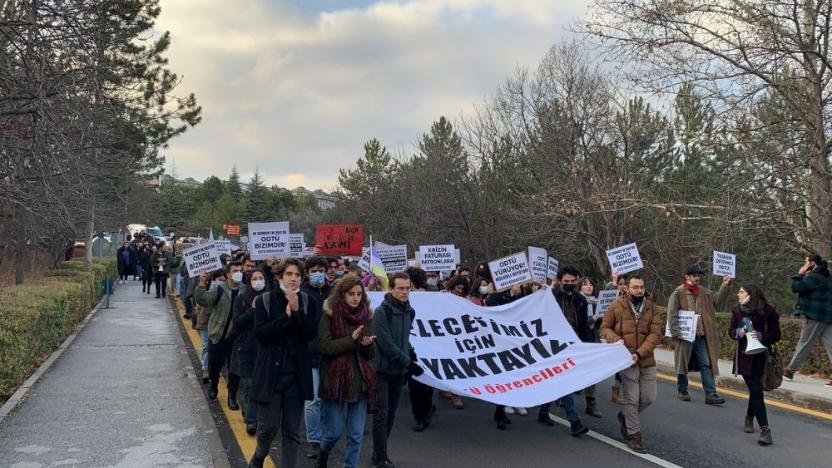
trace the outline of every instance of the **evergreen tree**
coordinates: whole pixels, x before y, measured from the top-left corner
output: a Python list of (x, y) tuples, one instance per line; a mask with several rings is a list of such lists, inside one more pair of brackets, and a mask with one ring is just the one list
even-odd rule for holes
[(231, 195), (234, 200), (238, 201), (242, 200), (243, 194), (242, 186), (240, 181), (240, 177), (236, 165), (234, 165), (231, 173), (227, 182), (225, 186), (225, 192)]
[(248, 189), (245, 195), (245, 217), (247, 222), (261, 222), (273, 220), (271, 213), (271, 199), (269, 191), (265, 186), (259, 172), (256, 168), (254, 174), (249, 182)]

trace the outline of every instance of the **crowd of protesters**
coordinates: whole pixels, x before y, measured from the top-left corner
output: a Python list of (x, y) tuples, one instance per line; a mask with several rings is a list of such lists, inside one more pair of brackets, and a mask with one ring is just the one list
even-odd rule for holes
[[(368, 413), (372, 422), (372, 464), (381, 467), (393, 467), (387, 446), (405, 385), (408, 389), (415, 432), (428, 430), (438, 403), (433, 388), (414, 379), (423, 373), (409, 339), (416, 312), (408, 301), (411, 291), (437, 291), (457, 295), (479, 306), (492, 307), (516, 301), (545, 287), (550, 290), (567, 322), (582, 342), (623, 342), (632, 356), (632, 366), (616, 374), (610, 400), (623, 408), (616, 414), (623, 440), (635, 452), (646, 452), (639, 415), (655, 401), (657, 393), (655, 347), (664, 339), (666, 322), (673, 340), (678, 400), (690, 403), (687, 372), (700, 371), (707, 405), (725, 405), (716, 388), (719, 338), (723, 332), (738, 343), (733, 372), (743, 377), (750, 391), (743, 430), (755, 433), (754, 420), (760, 428), (758, 445), (773, 444), (763, 396), (763, 379), (767, 353), (747, 355), (742, 351), (751, 338), (770, 348), (780, 339), (779, 315), (758, 287), (750, 283), (738, 289), (729, 329), (718, 331), (715, 311), (726, 304), (732, 288), (731, 278), (723, 277), (719, 290), (713, 293), (700, 284), (705, 271), (696, 264), (685, 270), (682, 283), (672, 294), (664, 315), (654, 303), (641, 276), (613, 274), (605, 289), (618, 291), (618, 297), (602, 316), (596, 313), (598, 288), (596, 282), (571, 265), (561, 266), (552, 282), (518, 285), (504, 291), (496, 291), (486, 262), (473, 268), (461, 267), (446, 277), (414, 266), (383, 279), (361, 270), (355, 262), (334, 257), (253, 261), (245, 252), (222, 256), (224, 269), (190, 278), (179, 255), (146, 238), (138, 237), (118, 250), (120, 282), (142, 279), (143, 292), (150, 293), (152, 284), (157, 298), (165, 297), (169, 279), (172, 295), (181, 294), (186, 316), (202, 338), (202, 379), (212, 400), (218, 398), (221, 372), (225, 369), (228, 409), (242, 411), (248, 434), (256, 438), (256, 449), (249, 466), (262, 466), (275, 438), (280, 435), (280, 467), (298, 466), (302, 451), (320, 467), (328, 466), (331, 452), (342, 435), (347, 440), (343, 466), (357, 467)], [(792, 290), (799, 295), (795, 312), (808, 318), (794, 357), (781, 374), (790, 379), (807, 358), (811, 346), (821, 339), (832, 360), (832, 305), (826, 295), (832, 294), (832, 282), (825, 259), (811, 256), (792, 281)], [(570, 424), (570, 433), (577, 438), (589, 431), (576, 405), (575, 395), (583, 395), (585, 415), (602, 419), (593, 386), (537, 407), (537, 422), (553, 427), (552, 406), (560, 407)], [(493, 419), (498, 430), (508, 430), (511, 415), (527, 416), (529, 409), (495, 405)], [(684, 341), (676, 319), (679, 311), (693, 311), (698, 317), (694, 341)], [(372, 311), (367, 292), (381, 290), (386, 282), (389, 288), (382, 304)], [(466, 407), (461, 396), (442, 391), (438, 396), (460, 411)], [(301, 418), (307, 433), (301, 433)]]

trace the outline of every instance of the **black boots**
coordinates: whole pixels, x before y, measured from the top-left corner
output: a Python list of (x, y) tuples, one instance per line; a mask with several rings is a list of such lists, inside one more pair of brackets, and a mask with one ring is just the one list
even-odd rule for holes
[(236, 394), (229, 394), (227, 404), (228, 402), (228, 408), (233, 411), (236, 411), (240, 409), (239, 405), (236, 398)]
[(320, 449), (318, 453), (316, 467), (319, 468), (327, 468), (328, 464), (328, 453)]

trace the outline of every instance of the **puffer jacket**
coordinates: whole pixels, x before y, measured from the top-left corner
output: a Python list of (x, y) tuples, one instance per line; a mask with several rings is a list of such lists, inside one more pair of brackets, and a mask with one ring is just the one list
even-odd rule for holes
[(629, 351), (639, 356), (639, 366), (643, 368), (655, 367), (656, 363), (654, 355), (654, 348), (661, 342), (664, 322), (654, 303), (649, 297), (645, 297), (645, 302), (640, 317), (637, 322), (628, 297), (622, 296), (609, 307), (602, 321), (601, 328), (601, 335), (607, 342), (612, 343), (622, 340)]

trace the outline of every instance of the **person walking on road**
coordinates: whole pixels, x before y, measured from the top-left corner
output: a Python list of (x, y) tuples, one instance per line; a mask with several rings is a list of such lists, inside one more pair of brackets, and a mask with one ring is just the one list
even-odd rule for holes
[(265, 294), (260, 295), (255, 302), (254, 331), (257, 342), (253, 387), (257, 408), (258, 425), (256, 437), (257, 441), (255, 452), (250, 461), (249, 467), (261, 468), (279, 429), (281, 436), (280, 468), (294, 468), (300, 465), (299, 454), (301, 441), (300, 426), (303, 415), (304, 400), (312, 400), (312, 375), (307, 346), (308, 341), (317, 334), (316, 325), (309, 314), (310, 298), (299, 289), (302, 276), (302, 265), (298, 259), (288, 258), (279, 263), (275, 269), (275, 274), (279, 287)]
[[(724, 304), (730, 292), (729, 285), (732, 279), (727, 276), (723, 277), (721, 285), (716, 295), (700, 284), (704, 271), (696, 264), (686, 270), (683, 283), (673, 291), (668, 301), (667, 311), (669, 328), (674, 341), (674, 358), (677, 377), (677, 398), (682, 401), (691, 401), (688, 389), (688, 371), (700, 370), (702, 383), (706, 396), (705, 403), (709, 405), (722, 405), (726, 401), (716, 393), (715, 376), (719, 374), (718, 363), (719, 339), (715, 311)], [(680, 310), (693, 311), (698, 317), (695, 341), (691, 343), (683, 340), (678, 320)]]
[[(793, 379), (795, 373), (808, 358), (816, 342), (821, 341), (826, 351), (828, 357), (832, 362), (832, 281), (826, 260), (818, 255), (808, 257), (796, 276), (791, 277), (791, 290), (799, 295), (793, 313), (804, 316), (806, 320), (792, 359), (783, 372), (784, 377)], [(832, 387), (832, 379), (826, 385)]]
[(407, 372), (417, 376), (422, 374), (423, 370), (416, 363), (415, 355), (409, 341), (411, 326), (416, 315), (408, 300), (411, 289), (411, 278), (405, 273), (393, 273), (389, 278), (391, 291), (385, 295), (383, 303), (375, 309), (372, 321), (373, 334), (376, 338), (376, 357), (375, 361), (378, 395), (378, 400), (373, 419), (373, 447), (372, 464), (377, 467), (391, 468), (395, 466), (388, 456), (388, 439), (392, 430)]
[[(305, 424), (308, 447), (307, 458), (316, 458), (320, 451), (320, 445), (323, 434), (321, 427), (321, 401), (319, 397), (320, 371), (320, 360), (319, 341), (317, 335), (308, 342), (309, 361), (312, 368), (313, 388), (313, 398), (304, 402)], [(321, 319), (324, 304), (330, 294), (332, 287), (327, 283), (326, 274), (328, 264), (325, 258), (319, 257), (309, 257), (304, 264), (306, 276), (300, 290), (310, 298), (309, 310), (310, 318), (317, 326)]]
[[(242, 265), (237, 262), (232, 262), (226, 267), (225, 274), (226, 281), (222, 283), (218, 281), (213, 282), (209, 291), (206, 286), (206, 274), (201, 274), (199, 278), (199, 285), (196, 289), (195, 294), (196, 302), (202, 306), (208, 318), (208, 333), (209, 339), (208, 348), (209, 376), (210, 380), (209, 399), (213, 400), (217, 398), (221, 370), (224, 365), (230, 369), (230, 361), (234, 339), (229, 333), (232, 317), (232, 306), (239, 294), (245, 292), (245, 288), (242, 284)], [(228, 407), (232, 410), (238, 410), (239, 406), (236, 398), (239, 387), (239, 376), (229, 371), (227, 380), (228, 400)]]
[[(596, 322), (595, 317), (598, 304), (598, 299), (595, 293), (595, 285), (591, 278), (587, 277), (582, 277), (579, 283), (579, 293), (587, 302), (587, 320), (589, 328), (589, 335), (593, 342), (598, 342), (600, 327), (600, 318)], [(596, 385), (594, 384), (584, 389), (584, 394), (586, 402), (586, 414), (598, 418), (603, 417), (603, 414), (597, 409), (596, 396)]]
[(764, 400), (762, 378), (766, 362), (767, 353), (745, 354), (748, 337), (758, 340), (768, 349), (780, 340), (781, 335), (779, 319), (779, 315), (775, 309), (768, 304), (761, 290), (756, 285), (744, 285), (737, 293), (738, 305), (733, 308), (730, 326), (728, 330), (729, 337), (738, 342), (733, 368), (734, 375), (741, 375), (748, 388), (749, 398), (744, 427), (745, 433), (754, 433), (754, 419), (756, 418), (761, 430), (758, 444), (765, 446), (773, 443)]
[(138, 262), (141, 268), (142, 274), (142, 293), (150, 294), (153, 281), (152, 257), (155, 254), (156, 246), (148, 243), (141, 248), (139, 255)]
[(345, 468), (357, 468), (368, 410), (374, 406), (377, 398), (375, 369), (372, 364), (375, 354), (375, 337), (372, 333), (371, 311), (368, 297), (360, 278), (354, 275), (348, 275), (335, 282), (332, 293), (325, 303), (323, 315), (320, 320), (318, 335), (321, 358), (319, 396), (321, 400), (321, 409), (323, 436), (318, 457), (318, 467), (326, 468), (329, 455), (343, 433), (346, 421), (347, 442), (344, 464)]
[(233, 303), (232, 314), (232, 321), (229, 334), (234, 336), (234, 342), (230, 360), (230, 367), (229, 372), (239, 376), (240, 382), (238, 393), (239, 399), (238, 403), (242, 409), (246, 430), (249, 435), (255, 435), (257, 426), (256, 407), (252, 392), (253, 382), (253, 371), (256, 352), (256, 347), (253, 327), (254, 323), (254, 300), (265, 288), (266, 283), (264, 273), (260, 270), (251, 270), (249, 274), (249, 283), (237, 297)]
[[(559, 268), (557, 275), (558, 285), (551, 290), (565, 318), (582, 342), (593, 342), (590, 332), (587, 319), (587, 301), (578, 291), (578, 280), (580, 273), (575, 267), (569, 265)], [(574, 398), (572, 394), (568, 394), (558, 400), (569, 421), (572, 435), (576, 437), (587, 433), (589, 429), (583, 424), (578, 413), (575, 409)], [(551, 403), (545, 403), (539, 407), (538, 416), (538, 422), (547, 426), (554, 426), (554, 422), (549, 415)], [(586, 403), (590, 404), (589, 398)]]
[(621, 341), (632, 355), (633, 365), (619, 373), (621, 375), (624, 404), (624, 410), (618, 413), (621, 434), (630, 449), (640, 453), (645, 453), (639, 415), (656, 400), (657, 392), (656, 363), (654, 356), (654, 348), (662, 341), (662, 318), (653, 301), (646, 294), (644, 279), (637, 275), (632, 275), (627, 278), (628, 294), (621, 296), (611, 305), (602, 319), (601, 334), (607, 342), (612, 343)]
[[(428, 385), (424, 384), (413, 378), (414, 374), (409, 374), (407, 380), (408, 389), (411, 406), (411, 410), (414, 420), (412, 428), (415, 432), (422, 432), (431, 425), (434, 411), (433, 397), (434, 395), (434, 388)], [(422, 292), (426, 291), (428, 287), (427, 280), (428, 273), (420, 268), (410, 267), (406, 271), (410, 279), (411, 292)]]
[(116, 254), (117, 260), (117, 266), (119, 277), (119, 284), (126, 284), (129, 276), (133, 271), (135, 260), (133, 253), (127, 242), (124, 242), (122, 246), (118, 249)]
[(151, 257), (151, 262), (156, 294), (156, 298), (165, 298), (166, 296), (167, 283), (170, 271), (171, 258), (165, 247), (164, 243), (160, 243), (156, 251)]

